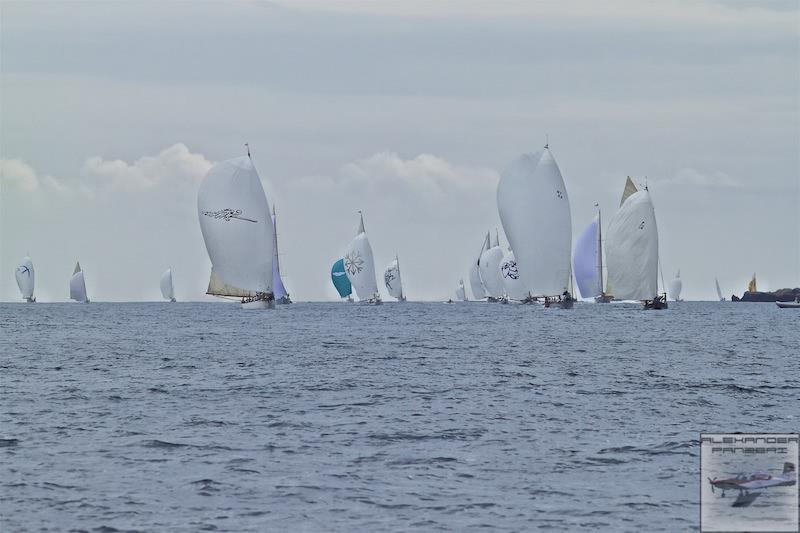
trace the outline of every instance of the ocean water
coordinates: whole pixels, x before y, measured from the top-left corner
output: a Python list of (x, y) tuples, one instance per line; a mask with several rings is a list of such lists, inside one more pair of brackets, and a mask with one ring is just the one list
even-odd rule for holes
[(699, 521), (699, 432), (704, 431), (796, 432), (800, 426), (800, 312), (766, 304), (681, 302), (662, 312), (643, 311), (637, 306), (580, 304), (572, 311), (500, 304), (389, 303), (376, 307), (339, 303), (298, 303), (269, 312), (246, 311), (227, 303), (0, 304), (0, 531), (68, 531), (409, 531), (532, 530), (673, 531), (697, 529)]

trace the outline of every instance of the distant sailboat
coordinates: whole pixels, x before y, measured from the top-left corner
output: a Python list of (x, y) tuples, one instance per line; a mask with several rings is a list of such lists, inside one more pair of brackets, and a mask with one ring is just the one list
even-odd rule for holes
[(341, 298), (346, 298), (350, 301), (352, 301), (351, 295), (352, 293), (352, 286), (346, 274), (344, 263), (344, 259), (343, 258), (336, 261), (333, 265), (331, 271), (331, 276), (332, 282), (338, 293)]
[(176, 302), (175, 298), (174, 293), (173, 281), (171, 268), (168, 268), (162, 275), (160, 282), (160, 287), (163, 298), (171, 302)]
[(344, 257), (344, 265), (347, 276), (353, 286), (360, 301), (369, 303), (382, 304), (376, 281), (374, 261), (372, 248), (365, 232), (363, 214), (359, 210), (360, 220), (357, 235), (349, 244)]
[(459, 279), (459, 284), (456, 290), (456, 300), (459, 301), (468, 301), (465, 289), (464, 279)]
[(502, 276), (500, 270), (500, 264), (503, 259), (503, 252), (499, 245), (499, 236), (496, 231), (495, 240), (492, 242), (490, 247), (482, 253), (479, 262), (479, 274), (486, 291), (489, 301), (497, 301), (503, 298), (504, 292), (504, 286)]
[(15, 278), (22, 296), (28, 303), (32, 303), (36, 301), (34, 294), (35, 278), (35, 271), (30, 257), (26, 256), (16, 268), (15, 273)]
[(569, 291), (571, 276), (571, 249), (572, 229), (569, 199), (564, 181), (557, 164), (549, 149), (546, 145), (543, 150), (533, 154), (524, 154), (514, 161), (502, 174), (497, 191), (498, 210), (505, 232), (515, 256), (521, 278), (525, 286), (534, 297), (545, 297), (545, 306), (555, 305), (571, 309), (574, 300)]
[(675, 301), (681, 301), (680, 295), (682, 288), (682, 281), (680, 277), (680, 270), (678, 270), (676, 274), (674, 279), (670, 283), (668, 293), (673, 299)]
[(490, 238), (488, 233), (487, 233), (478, 256), (473, 262), (469, 271), (469, 281), (474, 300), (480, 300), (486, 298), (486, 289), (481, 279), (480, 270), (480, 261), (483, 253), (490, 248)]
[(395, 258), (385, 271), (384, 276), (385, 285), (390, 295), (401, 302), (407, 301), (403, 293), (402, 283), (399, 264), (399, 258), (396, 256)]
[(725, 301), (725, 299), (720, 288), (718, 281), (718, 280), (715, 276), (715, 285), (717, 294), (719, 301)]
[(291, 304), (292, 302), (290, 296), (285, 288), (280, 271), (280, 263), (278, 249), (277, 229), (276, 218), (276, 211), (274, 203), (273, 206), (272, 218), (273, 226), (273, 292), (276, 303), (281, 304)]
[(520, 276), (515, 256), (513, 251), (509, 250), (503, 257), (499, 267), (505, 292), (508, 299), (518, 301), (527, 301), (530, 295)]
[(608, 303), (613, 298), (604, 290), (603, 274), (602, 227), (600, 210), (598, 205), (598, 214), (581, 234), (578, 238), (573, 255), (573, 265), (576, 281), (582, 298), (594, 298), (597, 303)]
[(757, 292), (757, 289), (756, 274), (754, 273), (752, 278), (748, 284), (747, 292)]
[(85, 303), (91, 303), (87, 295), (84, 274), (78, 261), (76, 264), (73, 274), (70, 279), (70, 298), (78, 302)]
[(614, 215), (609, 223), (606, 240), (606, 256), (608, 268), (608, 285), (613, 286), (614, 298), (621, 300), (639, 300), (645, 302), (645, 307), (659, 309), (667, 307), (666, 295), (658, 296), (658, 233), (654, 209), (648, 189), (637, 190), (628, 177), (621, 207)]
[(263, 309), (274, 308), (273, 279), (273, 255), (274, 231), (267, 198), (257, 171), (252, 162), (248, 148), (248, 155), (215, 164), (205, 176), (198, 192), (198, 215), (201, 229), (212, 267), (207, 295), (241, 299), (243, 309)]

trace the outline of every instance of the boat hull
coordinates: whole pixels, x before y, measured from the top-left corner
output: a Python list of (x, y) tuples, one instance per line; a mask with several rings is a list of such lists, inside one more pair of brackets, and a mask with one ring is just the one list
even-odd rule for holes
[(241, 303), (242, 309), (247, 310), (254, 310), (273, 309), (275, 308), (275, 304), (274, 300), (253, 300), (255, 301), (243, 302)]
[(800, 302), (776, 302), (776, 305), (780, 308), (800, 308)]

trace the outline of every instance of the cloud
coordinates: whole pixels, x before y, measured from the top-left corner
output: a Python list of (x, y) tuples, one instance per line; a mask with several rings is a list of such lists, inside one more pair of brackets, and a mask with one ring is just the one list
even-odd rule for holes
[(114, 189), (126, 191), (138, 191), (150, 189), (170, 180), (179, 180), (198, 183), (211, 167), (213, 163), (205, 158), (202, 154), (192, 153), (183, 143), (177, 143), (163, 150), (155, 156), (144, 156), (130, 164), (121, 160), (107, 160), (99, 156), (89, 157), (82, 167), (81, 176), (101, 186), (108, 186)]
[(33, 168), (22, 160), (16, 159), (0, 159), (0, 180), (5, 185), (9, 184), (24, 192), (32, 192), (38, 190), (40, 185), (38, 176)]
[(673, 176), (661, 181), (667, 185), (671, 185), (707, 187), (736, 188), (743, 186), (736, 180), (729, 175), (721, 171), (703, 172), (693, 168), (682, 168)]

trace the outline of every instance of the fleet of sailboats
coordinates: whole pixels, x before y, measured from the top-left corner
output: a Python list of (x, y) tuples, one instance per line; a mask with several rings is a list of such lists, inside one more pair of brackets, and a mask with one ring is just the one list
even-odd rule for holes
[(161, 276), (160, 285), (161, 292), (164, 299), (170, 302), (176, 302), (174, 291), (172, 273), (172, 269), (168, 268)]
[(275, 300), (273, 289), (274, 228), (269, 210), (269, 204), (258, 173), (252, 161), (248, 146), (247, 156), (235, 158), (215, 164), (206, 175), (201, 184), (198, 194), (198, 215), (201, 229), (212, 268), (207, 294), (228, 298), (240, 298), (243, 309), (263, 309), (274, 308)]
[(81, 303), (91, 303), (87, 295), (84, 273), (81, 268), (80, 263), (76, 262), (75, 268), (69, 282), (70, 294), (71, 299)]
[(16, 281), (23, 299), (25, 299), (27, 303), (32, 303), (36, 301), (34, 294), (35, 278), (35, 271), (30, 257), (26, 256), (15, 269), (15, 275)]

